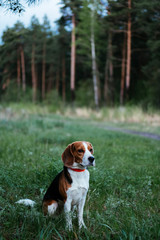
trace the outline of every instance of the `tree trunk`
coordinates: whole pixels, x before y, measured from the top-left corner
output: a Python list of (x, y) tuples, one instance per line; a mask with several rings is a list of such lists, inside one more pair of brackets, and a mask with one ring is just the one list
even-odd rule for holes
[(76, 24), (75, 19), (75, 15), (73, 12), (72, 19), (72, 29), (71, 44), (71, 73), (70, 80), (71, 88), (71, 92), (72, 102), (74, 102), (75, 96), (75, 69), (76, 53), (75, 38), (75, 30)]
[(120, 104), (123, 105), (124, 101), (124, 91), (125, 75), (125, 70), (126, 54), (126, 35), (124, 32), (124, 39), (122, 53), (122, 58), (121, 73), (121, 82), (120, 97)]
[(91, 15), (91, 49), (92, 65), (92, 75), (93, 79), (94, 93), (94, 99), (97, 110), (99, 108), (99, 104), (98, 89), (97, 71), (96, 60), (95, 42), (94, 33), (94, 10), (92, 10)]
[(46, 55), (46, 42), (44, 42), (43, 49), (43, 54), (42, 69), (42, 98), (44, 101), (45, 95), (45, 81), (46, 75), (45, 77), (46, 73), (46, 65), (45, 61)]
[(36, 76), (35, 61), (35, 43), (32, 43), (32, 56), (31, 65), (32, 79), (32, 90), (33, 92), (32, 97), (32, 101), (35, 102), (36, 102), (36, 97), (37, 83)]
[(59, 95), (59, 83), (60, 79), (59, 66), (57, 67), (56, 78), (56, 90)]
[(112, 60), (113, 56), (112, 47), (112, 32), (113, 31), (109, 30), (108, 41), (107, 56), (105, 70), (105, 81), (104, 94), (104, 98), (106, 102), (107, 105), (110, 105), (113, 101), (113, 65)]
[(131, 0), (128, 0), (128, 22), (127, 37), (127, 59), (126, 74), (126, 86), (127, 90), (129, 89), (130, 85), (130, 79), (131, 63), (131, 12), (130, 14), (131, 6)]
[[(109, 50), (108, 48), (109, 54), (109, 80), (111, 84), (112, 87), (113, 81), (113, 65), (112, 60), (113, 56), (112, 47), (112, 33), (110, 30), (109, 35)], [(113, 96), (113, 91), (112, 93), (112, 98)]]
[(63, 53), (62, 62), (62, 94), (63, 102), (65, 102), (66, 94), (66, 92), (64, 91), (66, 91), (65, 78), (66, 73), (65, 68), (65, 53)]
[(49, 71), (49, 77), (48, 81), (47, 92), (50, 92), (52, 88), (53, 82), (53, 64), (50, 64)]
[(3, 91), (4, 90), (9, 86), (10, 82), (10, 74), (8, 72), (8, 67), (7, 65), (4, 69), (3, 74), (5, 81), (2, 86)]
[(26, 88), (26, 84), (25, 71), (25, 64), (24, 51), (22, 46), (21, 44), (20, 49), (21, 60), (22, 74), (22, 88), (25, 93)]
[(20, 60), (19, 51), (20, 50), (18, 47), (17, 52), (17, 84), (19, 89), (20, 89), (20, 85), (21, 75)]
[(104, 90), (104, 94), (105, 106), (109, 101), (109, 80), (108, 71), (109, 67), (108, 54), (108, 50), (107, 53), (107, 57), (105, 67), (105, 77)]

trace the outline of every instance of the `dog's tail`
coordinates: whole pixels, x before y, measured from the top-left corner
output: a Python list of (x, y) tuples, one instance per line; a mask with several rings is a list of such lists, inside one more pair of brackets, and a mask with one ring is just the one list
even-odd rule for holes
[(33, 206), (37, 203), (35, 201), (28, 199), (21, 199), (15, 203), (26, 205), (25, 206), (35, 207)]

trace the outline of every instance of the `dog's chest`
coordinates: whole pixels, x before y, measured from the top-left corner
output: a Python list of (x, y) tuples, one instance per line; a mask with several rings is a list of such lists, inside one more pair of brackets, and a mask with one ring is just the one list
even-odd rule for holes
[(85, 198), (89, 187), (89, 174), (88, 170), (86, 170), (83, 172), (78, 173), (71, 170), (72, 171), (69, 171), (70, 174), (73, 182), (72, 182), (71, 186), (67, 191), (67, 199), (68, 197), (71, 201), (73, 205), (76, 204), (84, 198)]

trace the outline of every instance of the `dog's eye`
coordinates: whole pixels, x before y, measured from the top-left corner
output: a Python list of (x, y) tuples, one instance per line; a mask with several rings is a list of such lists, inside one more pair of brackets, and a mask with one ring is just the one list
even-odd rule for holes
[(85, 151), (83, 149), (79, 149), (78, 152), (81, 153)]
[(93, 152), (93, 149), (90, 149), (90, 152)]

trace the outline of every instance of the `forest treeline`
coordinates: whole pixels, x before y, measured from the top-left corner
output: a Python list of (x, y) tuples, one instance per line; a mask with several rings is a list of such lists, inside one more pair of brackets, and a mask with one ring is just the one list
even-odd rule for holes
[(24, 27), (23, 23), (17, 22), (12, 28), (8, 28), (3, 34), (0, 49), (0, 95), (1, 101), (26, 101), (54, 103), (56, 104), (60, 101), (67, 103), (75, 102), (77, 105), (95, 107), (106, 106), (123, 105), (127, 103), (140, 104), (146, 109), (150, 105), (160, 108), (160, 0), (155, 0), (151, 1), (147, 0), (81, 0), (61, 0), (61, 17), (56, 22), (57, 28), (56, 32), (52, 30), (46, 15), (43, 24), (40, 24), (37, 18), (33, 16), (29, 27)]

